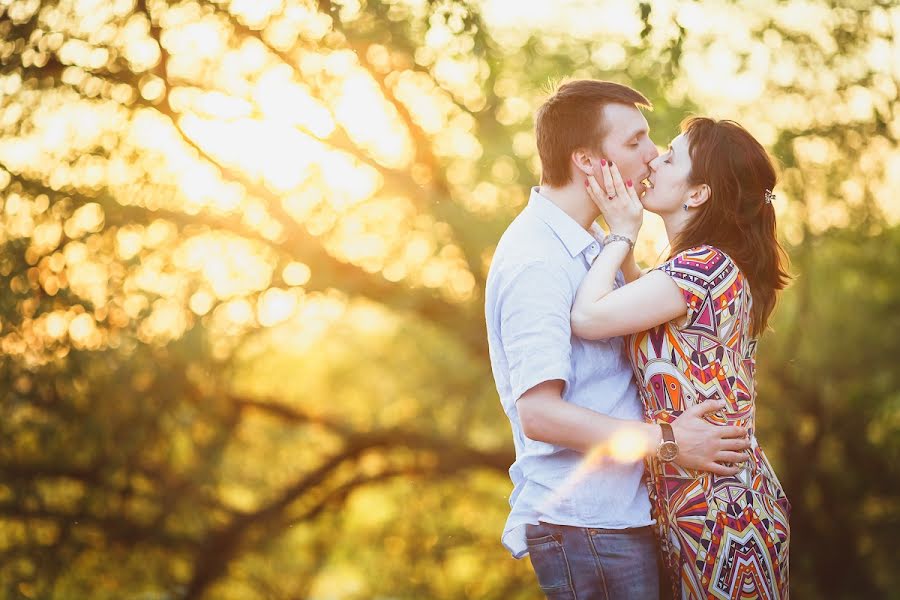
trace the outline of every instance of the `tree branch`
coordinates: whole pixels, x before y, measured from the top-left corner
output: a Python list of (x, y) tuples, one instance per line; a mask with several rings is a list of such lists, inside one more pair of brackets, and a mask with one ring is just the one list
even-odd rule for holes
[(299, 228), (294, 235), (274, 241), (243, 223), (240, 215), (213, 215), (201, 213), (194, 215), (166, 209), (151, 210), (141, 207), (120, 204), (108, 189), (96, 197), (86, 196), (78, 189), (58, 190), (50, 187), (38, 179), (14, 172), (0, 162), (0, 166), (35, 193), (44, 193), (52, 196), (68, 193), (101, 202), (104, 208), (106, 225), (121, 225), (144, 222), (154, 217), (167, 220), (180, 226), (202, 226), (218, 231), (225, 231), (263, 244), (316, 268), (311, 270), (311, 277), (305, 288), (315, 290), (338, 289), (351, 296), (361, 296), (402, 311), (407, 311), (450, 332), (455, 332), (473, 355), (483, 357), (487, 355), (486, 340), (479, 328), (461, 328), (459, 324), (480, 318), (471, 305), (456, 305), (442, 299), (429, 290), (409, 287), (401, 283), (390, 282), (381, 276), (369, 273), (353, 264), (338, 260), (325, 250), (317, 240)]
[[(423, 473), (453, 474), (472, 468), (486, 468), (505, 473), (514, 458), (508, 451), (486, 452), (462, 446), (459, 442), (445, 440), (411, 431), (396, 429), (364, 433), (355, 433), (335, 422), (323, 421), (327, 426), (341, 431), (345, 439), (345, 448), (285, 489), (271, 502), (252, 512), (243, 514), (221, 530), (210, 535), (197, 554), (194, 574), (185, 594), (186, 599), (196, 599), (217, 579), (223, 575), (227, 566), (239, 552), (251, 530), (261, 530), (263, 534), (273, 533), (299, 518), (311, 519), (336, 500), (342, 500), (357, 486), (400, 474)], [(399, 447), (432, 452), (437, 462), (432, 466), (417, 465), (411, 468), (387, 470), (379, 474), (358, 476), (332, 490), (305, 511), (304, 516), (287, 518), (285, 512), (291, 504), (324, 483), (340, 465), (356, 459), (370, 449)], [(305, 423), (323, 423), (322, 419), (282, 405), (276, 405), (233, 395), (231, 401), (242, 407), (261, 410), (292, 422)]]
[[(431, 173), (431, 184), (421, 185), (415, 182), (406, 170), (390, 169), (362, 155), (345, 134), (339, 136), (337, 140), (330, 138), (323, 142), (339, 150), (349, 153), (381, 174), (387, 186), (404, 194), (419, 206), (424, 207), (439, 220), (449, 224), (457, 239), (465, 239), (461, 232), (465, 225), (477, 220), (476, 216), (466, 210), (453, 200), (449, 184), (444, 174), (444, 167), (430, 149), (431, 138), (417, 122), (406, 105), (397, 98), (387, 80), (367, 59), (368, 46), (351, 41), (331, 3), (326, 1), (319, 1), (319, 10), (329, 14), (338, 29), (348, 40), (348, 46), (356, 55), (361, 67), (372, 77), (383, 97), (396, 111), (413, 142), (414, 162), (426, 166)], [(298, 79), (302, 79), (291, 54), (274, 47), (266, 41), (260, 31), (252, 29), (240, 22), (236, 16), (224, 7), (214, 4), (218, 13), (228, 20), (237, 35), (258, 40), (270, 52), (290, 67)], [(480, 248), (470, 251), (468, 245), (462, 244), (468, 269), (476, 280), (476, 299), (480, 298), (480, 293), (484, 283), (479, 253)], [(429, 75), (428, 71), (419, 69)]]

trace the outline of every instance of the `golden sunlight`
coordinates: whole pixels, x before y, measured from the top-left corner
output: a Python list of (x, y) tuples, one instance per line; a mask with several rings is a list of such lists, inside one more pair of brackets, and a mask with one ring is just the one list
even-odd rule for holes
[[(371, 152), (378, 161), (389, 167), (398, 168), (407, 166), (412, 157), (412, 144), (394, 115), (389, 110), (382, 95), (369, 74), (358, 72), (345, 78), (340, 95), (334, 103), (334, 112), (339, 121), (356, 143)], [(373, 119), (373, 113), (378, 117)]]
[(282, 274), (282, 278), (286, 284), (293, 286), (301, 286), (307, 283), (311, 276), (311, 269), (303, 263), (293, 261), (284, 267)]
[[(173, 263), (187, 271), (198, 272), (213, 294), (220, 299), (240, 297), (252, 292), (265, 290), (271, 284), (273, 265), (259, 251), (256, 245), (249, 241), (219, 234), (212, 233), (193, 236), (180, 244), (172, 256)], [(204, 303), (198, 298), (197, 308), (203, 307)]]
[(259, 298), (257, 304), (257, 320), (262, 326), (269, 327), (288, 320), (296, 311), (301, 297), (296, 290), (285, 290), (277, 288), (268, 288)]
[(332, 134), (335, 129), (335, 123), (328, 108), (312, 96), (308, 87), (292, 81), (292, 69), (287, 65), (281, 65), (269, 69), (261, 76), (252, 93), (253, 100), (266, 118), (285, 125), (299, 127), (319, 138), (325, 138)]
[(619, 462), (625, 463), (638, 461), (648, 454), (648, 449), (646, 437), (636, 428), (630, 428), (617, 432), (611, 439), (609, 443), (610, 448), (609, 452), (613, 459)]

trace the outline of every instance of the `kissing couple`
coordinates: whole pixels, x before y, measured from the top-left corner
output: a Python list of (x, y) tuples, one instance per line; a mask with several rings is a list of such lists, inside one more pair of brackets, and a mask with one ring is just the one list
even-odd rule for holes
[[(537, 112), (535, 130), (542, 171), (541, 185), (533, 188), (527, 205), (506, 230), (496, 248), (486, 285), (485, 310), (492, 371), (501, 402), (512, 428), (516, 458), (509, 471), (514, 487), (502, 542), (516, 559), (528, 554), (543, 593), (550, 599), (562, 599), (753, 598), (788, 598), (789, 500), (756, 438), (756, 347), (787, 279), (784, 252), (777, 240), (774, 195), (776, 171), (764, 147), (736, 122), (695, 116), (682, 122), (681, 133), (659, 154), (642, 111), (651, 103), (635, 89), (609, 81), (577, 80), (561, 84)], [(642, 271), (633, 254), (645, 210), (661, 216), (671, 249), (665, 262)], [(608, 234), (595, 222), (603, 216)]]

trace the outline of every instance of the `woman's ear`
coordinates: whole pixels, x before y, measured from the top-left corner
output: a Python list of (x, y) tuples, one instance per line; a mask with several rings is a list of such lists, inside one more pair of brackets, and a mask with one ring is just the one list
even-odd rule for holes
[(710, 187), (707, 184), (703, 183), (691, 189), (686, 203), (689, 208), (696, 208), (701, 206), (708, 201), (711, 193)]

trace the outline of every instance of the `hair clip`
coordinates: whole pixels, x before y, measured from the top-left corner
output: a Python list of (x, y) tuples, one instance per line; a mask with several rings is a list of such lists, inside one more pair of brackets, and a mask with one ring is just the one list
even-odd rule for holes
[(765, 203), (767, 204), (771, 204), (775, 200), (776, 196), (771, 190), (767, 189), (765, 191)]

